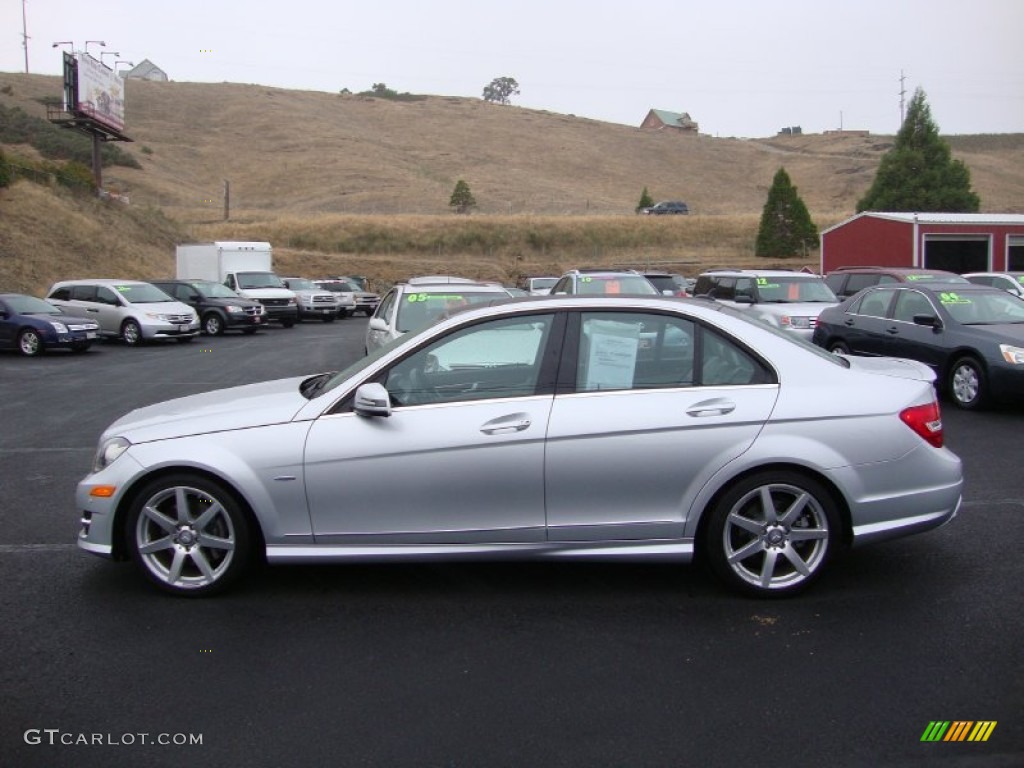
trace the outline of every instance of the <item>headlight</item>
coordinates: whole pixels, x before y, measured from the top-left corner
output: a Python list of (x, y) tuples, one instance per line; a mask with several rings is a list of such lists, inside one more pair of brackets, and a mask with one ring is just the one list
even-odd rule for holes
[(998, 346), (1005, 361), (1011, 364), (1024, 365), (1024, 348), (1005, 344), (1002, 344)]
[(169, 317), (165, 314), (153, 313), (148, 312), (144, 315), (151, 319), (163, 322), (167, 322)]
[(97, 473), (111, 464), (131, 446), (130, 442), (126, 439), (122, 437), (112, 437), (102, 442), (99, 446), (94, 460), (93, 471)]
[(296, 300), (294, 299), (288, 299), (288, 306), (296, 306)]
[(56, 321), (50, 321), (51, 324), (56, 332), (60, 334), (68, 334), (68, 329), (66, 325), (60, 322)]
[(229, 305), (224, 309), (230, 314), (238, 314), (243, 312), (243, 308), (235, 305)]

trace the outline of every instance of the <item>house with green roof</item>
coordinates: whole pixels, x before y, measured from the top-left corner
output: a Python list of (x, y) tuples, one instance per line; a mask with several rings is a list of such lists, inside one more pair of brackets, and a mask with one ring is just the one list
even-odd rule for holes
[(676, 113), (664, 110), (651, 109), (641, 123), (640, 128), (655, 130), (670, 129), (688, 133), (697, 134), (699, 130), (699, 124), (692, 119), (688, 113)]

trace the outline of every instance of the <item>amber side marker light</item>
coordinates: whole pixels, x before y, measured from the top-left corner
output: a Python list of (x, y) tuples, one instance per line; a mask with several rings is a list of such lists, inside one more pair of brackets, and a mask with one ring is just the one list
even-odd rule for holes
[(108, 498), (113, 496), (116, 490), (116, 486), (100, 485), (91, 489), (89, 495), (93, 497)]

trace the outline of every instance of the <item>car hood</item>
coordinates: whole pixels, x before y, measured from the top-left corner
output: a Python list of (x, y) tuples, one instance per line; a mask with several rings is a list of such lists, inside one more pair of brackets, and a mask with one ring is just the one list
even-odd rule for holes
[(899, 378), (932, 382), (936, 377), (934, 372), (929, 366), (917, 361), (901, 358), (879, 357), (866, 357), (851, 355), (842, 355), (842, 357), (850, 362), (850, 369)]
[(962, 325), (962, 331), (981, 334), (997, 343), (1004, 343), (1019, 346), (1024, 345), (1024, 323), (1006, 323), (1002, 324), (986, 324)]
[(167, 315), (194, 315), (194, 310), (189, 306), (177, 301), (165, 301), (161, 302), (135, 302), (127, 304), (129, 308), (143, 312)]
[(117, 435), (136, 443), (214, 432), (263, 426), (291, 421), (298, 411), (309, 402), (300, 392), (300, 384), (309, 377), (294, 377), (209, 392), (175, 399), (133, 410), (116, 421), (104, 432), (104, 438)]

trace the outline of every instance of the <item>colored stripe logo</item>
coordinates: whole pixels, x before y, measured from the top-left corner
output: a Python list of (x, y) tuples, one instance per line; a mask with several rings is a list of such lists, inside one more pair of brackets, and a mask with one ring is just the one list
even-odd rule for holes
[(921, 742), (936, 742), (940, 741), (957, 742), (969, 741), (974, 742), (988, 741), (998, 721), (930, 721), (921, 737)]

